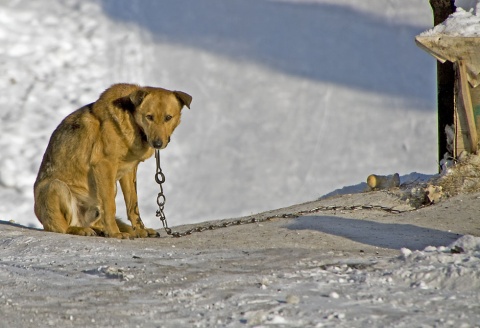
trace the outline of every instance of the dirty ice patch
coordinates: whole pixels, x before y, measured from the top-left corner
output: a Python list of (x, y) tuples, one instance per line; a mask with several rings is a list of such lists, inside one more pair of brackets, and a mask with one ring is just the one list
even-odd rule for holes
[(480, 237), (465, 235), (460, 238), (448, 246), (443, 246), (437, 247), (431, 246), (427, 247), (422, 251), (412, 251), (406, 248), (401, 249), (401, 255), (398, 259), (398, 267), (390, 273), (392, 279), (400, 283), (406, 284), (413, 288), (428, 289), (449, 289), (461, 291), (468, 291), (480, 288), (480, 272), (478, 269), (480, 266)]

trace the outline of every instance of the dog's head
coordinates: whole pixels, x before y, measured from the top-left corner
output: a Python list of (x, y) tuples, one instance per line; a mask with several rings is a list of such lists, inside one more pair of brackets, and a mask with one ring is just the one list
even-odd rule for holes
[(152, 148), (161, 149), (166, 147), (175, 128), (179, 125), (181, 116), (181, 111), (184, 106), (190, 107), (192, 97), (185, 92), (177, 91), (171, 91), (159, 88), (145, 87), (134, 91), (129, 95), (129, 99), (133, 107), (133, 116), (136, 123), (144, 135), (148, 143)]

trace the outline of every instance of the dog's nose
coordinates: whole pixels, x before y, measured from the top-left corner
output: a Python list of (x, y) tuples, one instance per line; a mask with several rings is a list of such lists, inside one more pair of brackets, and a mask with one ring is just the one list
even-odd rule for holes
[(155, 148), (159, 148), (158, 149), (162, 147), (163, 143), (161, 140), (155, 140), (152, 142), (152, 146)]

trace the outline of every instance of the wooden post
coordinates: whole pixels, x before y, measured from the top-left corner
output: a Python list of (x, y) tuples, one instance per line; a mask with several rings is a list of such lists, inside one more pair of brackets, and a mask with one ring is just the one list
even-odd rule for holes
[[(445, 126), (454, 124), (454, 84), (455, 76), (453, 62), (448, 61), (444, 63), (437, 62), (437, 88), (438, 132), (438, 158), (439, 162), (443, 159), (444, 154), (448, 152), (447, 147), (447, 135), (446, 137)], [(454, 0), (429, 0), (433, 12), (434, 20), (434, 25), (438, 25), (447, 19), (449, 15), (453, 13), (456, 8), (454, 4)], [(439, 172), (441, 169), (439, 166)]]
[(470, 143), (469, 152), (476, 154), (478, 149), (478, 139), (476, 125), (475, 121), (474, 110), (472, 106), (472, 101), (471, 97), (470, 90), (466, 68), (464, 63), (461, 59), (458, 63), (459, 75), (459, 83), (460, 95), (459, 99), (462, 103), (460, 107), (464, 111), (462, 114), (466, 121), (468, 135), (468, 139)]

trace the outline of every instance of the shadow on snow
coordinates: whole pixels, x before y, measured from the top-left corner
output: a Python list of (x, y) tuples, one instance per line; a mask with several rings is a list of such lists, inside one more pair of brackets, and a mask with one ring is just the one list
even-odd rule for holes
[(230, 1), (216, 0), (173, 0), (167, 1), (145, 0), (102, 0), (103, 11), (114, 19), (135, 24), (150, 32), (158, 41), (194, 47), (237, 60), (252, 61), (284, 73), (313, 80), (336, 84), (376, 93), (382, 93), (417, 100), (416, 107), (429, 110), (435, 99), (433, 80), (434, 72), (434, 61), (415, 46), (413, 37), (429, 27), (395, 23), (383, 18), (343, 6), (331, 4), (296, 3), (249, 0), (234, 0)]
[(336, 216), (305, 216), (295, 219), (294, 223), (285, 227), (292, 230), (313, 230), (350, 239), (357, 242), (383, 248), (398, 249), (405, 247), (414, 250), (422, 250), (428, 246), (444, 246), (448, 245), (460, 237), (458, 234), (444, 231), (421, 227), (409, 224), (387, 223), (382, 223), (364, 220), (344, 218)]

